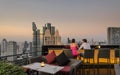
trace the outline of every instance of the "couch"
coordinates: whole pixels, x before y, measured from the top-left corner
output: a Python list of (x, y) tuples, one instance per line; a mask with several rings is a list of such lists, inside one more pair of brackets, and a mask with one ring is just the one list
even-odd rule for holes
[[(63, 67), (65, 67), (56, 74), (63, 75), (77, 75), (77, 71), (78, 71), (82, 64), (82, 61), (80, 60), (73, 59), (70, 53), (71, 53), (71, 50), (67, 49), (63, 49), (63, 50), (59, 55), (55, 56), (56, 54), (55, 55), (55, 50), (54, 50), (49, 53), (47, 54), (49, 55), (36, 57), (35, 58), (31, 58), (29, 61), (30, 63), (39, 62), (44, 62), (51, 65), (58, 65)], [(58, 63), (57, 59), (61, 53), (64, 53), (66, 57), (67, 55), (68, 60), (69, 59), (68, 63), (62, 64)], [(46, 75), (45, 73), (44, 75)]]
[[(73, 59), (73, 57), (72, 57), (72, 51), (70, 49), (62, 49), (62, 52), (61, 51), (58, 51), (59, 49), (50, 49), (51, 51), (48, 53), (48, 55), (45, 56), (44, 58), (45, 58), (44, 60), (45, 60), (45, 62), (52, 65), (59, 65), (59, 66), (65, 67), (62, 70), (57, 73), (61, 74), (61, 75), (76, 75), (78, 70), (78, 71), (82, 64), (82, 61), (80, 60)], [(60, 56), (60, 54), (64, 53), (66, 57), (67, 56), (68, 59), (69, 59), (69, 62), (67, 64), (61, 65), (60, 63), (58, 63), (58, 61), (57, 61), (57, 57), (59, 57)], [(46, 57), (48, 56), (49, 57), (51, 56), (52, 57), (56, 59), (54, 61), (49, 62), (49, 58), (48, 59)], [(63, 59), (63, 58), (65, 58), (65, 57), (62, 57), (62, 59), (60, 59), (62, 61), (62, 60), (67, 60), (67, 59)], [(54, 56), (54, 53), (56, 54), (57, 53), (57, 56)], [(58, 53), (56, 52), (57, 51), (61, 53)], [(51, 53), (53, 53), (53, 55)], [(55, 52), (53, 53), (53, 52)], [(61, 49), (60, 50), (61, 50)], [(53, 51), (52, 51), (53, 50)], [(51, 54), (51, 55), (50, 54)], [(50, 55), (50, 56), (49, 56)], [(47, 61), (48, 60), (48, 61)]]

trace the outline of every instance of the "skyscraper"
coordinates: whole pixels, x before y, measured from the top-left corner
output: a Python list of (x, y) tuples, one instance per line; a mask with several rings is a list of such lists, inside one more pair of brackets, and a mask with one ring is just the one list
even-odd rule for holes
[(52, 24), (50, 23), (46, 23), (44, 27), (43, 28), (43, 35), (44, 35), (46, 30), (48, 29), (49, 30), (51, 35), (54, 35), (55, 33), (55, 27), (50, 25)]
[(6, 39), (4, 38), (1, 43), (1, 53), (2, 57), (4, 55), (6, 55), (7, 47), (8, 46), (7, 43), (8, 43)]
[(28, 44), (26, 40), (24, 43), (24, 46), (22, 50), (23, 52), (23, 54), (27, 52)]
[[(32, 55), (33, 57), (36, 57), (38, 54), (41, 54), (41, 53), (39, 53), (40, 52), (40, 30), (38, 29), (37, 28), (35, 22), (32, 23), (32, 29), (33, 29), (33, 48), (32, 51), (33, 52)], [(39, 52), (38, 51), (39, 51)]]
[(61, 36), (59, 35), (59, 31), (57, 29), (54, 35), (55, 41), (55, 45), (61, 45)]
[(55, 27), (50, 25), (52, 24), (50, 23), (49, 23), (45, 24), (45, 26), (43, 28), (43, 45), (61, 45), (61, 36), (59, 35), (59, 31), (57, 29), (55, 32)]
[(108, 31), (107, 35), (108, 33), (107, 39), (108, 37), (108, 44), (113, 45), (120, 45), (120, 27), (108, 27), (107, 33)]
[(51, 23), (47, 23), (46, 26), (47, 24), (47, 29), (49, 29), (51, 34)]
[(0, 57), (1, 55), (1, 43), (0, 45)]
[(17, 54), (19, 54), (23, 53), (24, 43), (25, 42), (19, 42), (17, 43), (18, 47)]
[(53, 26), (51, 26), (51, 35), (54, 35), (55, 33), (55, 27)]
[[(9, 41), (8, 44), (7, 49), (8, 47), (7, 53), (6, 51), (7, 55), (16, 55), (17, 53), (17, 43), (14, 41)], [(8, 57), (7, 60), (9, 61), (13, 61), (17, 60), (17, 56), (11, 56), (13, 57)]]

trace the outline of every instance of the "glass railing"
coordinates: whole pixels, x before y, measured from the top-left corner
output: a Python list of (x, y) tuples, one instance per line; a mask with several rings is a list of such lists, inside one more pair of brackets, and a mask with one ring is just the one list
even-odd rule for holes
[(38, 52), (32, 52), (19, 54), (11, 55), (4, 56), (0, 56), (0, 61), (5, 61), (19, 65), (25, 65), (29, 63), (29, 59), (35, 57), (40, 56), (41, 55), (41, 51), (36, 51)]

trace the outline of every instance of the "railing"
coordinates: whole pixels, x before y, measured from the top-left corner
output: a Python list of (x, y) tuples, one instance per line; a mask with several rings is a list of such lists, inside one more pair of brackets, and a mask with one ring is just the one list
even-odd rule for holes
[(29, 58), (31, 58), (35, 57), (40, 56), (41, 52), (42, 51), (37, 51), (37, 56), (33, 56), (33, 55), (35, 52), (24, 53), (12, 55), (2, 56), (0, 56), (0, 61), (6, 61), (19, 65), (24, 65), (29, 63)]

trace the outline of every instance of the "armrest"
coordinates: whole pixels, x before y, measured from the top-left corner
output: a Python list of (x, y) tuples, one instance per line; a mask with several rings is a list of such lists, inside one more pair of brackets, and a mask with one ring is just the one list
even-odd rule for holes
[(81, 60), (71, 59), (71, 63), (72, 61), (71, 65), (70, 63), (71, 69), (70, 75), (76, 75), (76, 73), (82, 63), (82, 61)]
[(76, 67), (81, 65), (82, 63), (82, 61), (80, 60), (73, 59), (71, 60), (72, 64), (70, 65), (72, 68), (76, 68)]

